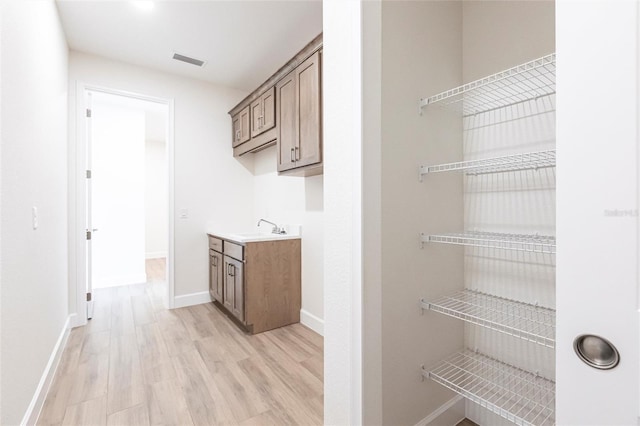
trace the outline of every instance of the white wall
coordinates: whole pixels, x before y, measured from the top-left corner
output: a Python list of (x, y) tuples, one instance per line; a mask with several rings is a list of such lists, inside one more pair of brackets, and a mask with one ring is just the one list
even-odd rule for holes
[[(20, 423), (29, 405), (67, 318), (67, 226), (67, 47), (53, 1), (6, 1), (1, 4), (1, 83), (2, 161), (1, 166), (2, 228), (1, 253), (2, 258), (1, 345), (0, 387), (1, 395), (0, 424), (12, 425)], [(31, 209), (34, 205), (38, 209), (39, 225), (35, 231), (32, 227)]]
[(361, 333), (362, 327), (362, 251), (361, 228), (362, 207), (361, 198), (362, 189), (361, 164), (362, 158), (361, 75), (361, 4), (359, 0), (324, 0), (323, 5), (323, 103), (324, 181), (324, 310), (325, 316), (324, 423), (330, 425), (359, 425), (362, 421)]
[(302, 314), (301, 321), (313, 327), (322, 327), (324, 315), (323, 292), (324, 283), (323, 274), (324, 247), (323, 196), (323, 175), (304, 178), (300, 177), (277, 176), (277, 168), (276, 147), (272, 147), (254, 154), (254, 191), (255, 195), (254, 216), (256, 223), (261, 218), (280, 224), (301, 225), (302, 229)]
[(137, 106), (119, 102), (120, 97), (93, 92), (91, 105), (92, 113), (92, 159), (92, 228), (99, 230), (92, 235), (92, 283), (94, 288), (124, 285), (146, 282), (145, 259), (145, 112)]
[(168, 220), (167, 207), (168, 203), (167, 192), (166, 144), (164, 140), (156, 140), (147, 138), (145, 146), (145, 246), (146, 258), (157, 258), (166, 257), (167, 251), (167, 238)]
[[(238, 161), (233, 158), (229, 138), (230, 120), (227, 111), (243, 98), (246, 93), (191, 79), (187, 79), (78, 52), (71, 52), (69, 66), (70, 121), (70, 129), (76, 129), (76, 82), (80, 82), (137, 93), (164, 99), (171, 99), (175, 101), (174, 145), (175, 203), (173, 207), (175, 220), (175, 296), (206, 292), (208, 287), (208, 260), (206, 230), (208, 226), (253, 229), (253, 189), (252, 162), (250, 158)], [(76, 137), (72, 132), (69, 148), (70, 170), (70, 203), (75, 203), (76, 149)], [(70, 246), (71, 271), (77, 271), (75, 248), (78, 240), (77, 229), (73, 229)], [(189, 218), (179, 219), (179, 209), (188, 209)], [(72, 275), (70, 284), (74, 294), (78, 276)], [(75, 214), (71, 214), (69, 223), (75, 226)], [(76, 311), (75, 300), (71, 302), (71, 311)]]
[(460, 84), (462, 77), (462, 3), (453, 1), (423, 2), (382, 2), (381, 188), (382, 288), (382, 396), (383, 424), (413, 425), (453, 398), (453, 394), (434, 381), (420, 381), (420, 365), (433, 365), (463, 345), (463, 326), (461, 322), (430, 312), (422, 313), (418, 306), (421, 298), (429, 299), (460, 289), (463, 284), (463, 257), (460, 248), (427, 244), (420, 250), (419, 233), (454, 232), (463, 227), (463, 196), (462, 177), (457, 174), (427, 175), (422, 183), (417, 177), (420, 164), (439, 164), (462, 160), (462, 131), (458, 114), (433, 107), (418, 115), (418, 100)]

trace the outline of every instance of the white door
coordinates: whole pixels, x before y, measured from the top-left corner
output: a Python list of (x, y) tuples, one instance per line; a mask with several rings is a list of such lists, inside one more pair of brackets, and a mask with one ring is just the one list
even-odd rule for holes
[[(557, 150), (558, 160), (557, 193), (557, 370), (556, 421), (558, 425), (638, 425), (639, 394), (638, 239), (638, 7), (637, 1), (578, 1), (558, 0), (557, 5)], [(574, 349), (574, 340), (581, 335), (598, 335), (615, 346), (619, 354), (619, 364), (611, 369), (594, 368), (581, 360)], [(615, 356), (603, 342), (588, 338), (587, 342), (600, 344), (581, 346), (586, 356), (600, 366), (615, 362)]]

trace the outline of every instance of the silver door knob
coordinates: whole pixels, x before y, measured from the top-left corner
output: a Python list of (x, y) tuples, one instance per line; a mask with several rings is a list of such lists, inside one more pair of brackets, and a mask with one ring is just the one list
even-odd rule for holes
[(604, 370), (612, 369), (617, 366), (620, 360), (619, 352), (613, 344), (607, 340), (599, 336), (586, 334), (576, 337), (573, 344), (574, 350), (579, 358), (588, 365), (594, 368)]

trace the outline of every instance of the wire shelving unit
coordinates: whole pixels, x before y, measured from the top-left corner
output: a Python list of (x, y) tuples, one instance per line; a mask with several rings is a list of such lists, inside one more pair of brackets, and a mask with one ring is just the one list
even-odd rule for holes
[(468, 175), (477, 175), (527, 170), (534, 170), (555, 167), (556, 163), (556, 150), (547, 150), (545, 151), (531, 152), (486, 159), (475, 160), (456, 162), (438, 165), (424, 166), (420, 166), (420, 181), (424, 175), (429, 173), (452, 172), (463, 172)]
[(474, 402), (520, 426), (551, 426), (555, 424), (555, 383), (551, 380), (547, 379), (476, 352), (466, 350), (454, 354), (440, 363), (435, 368), (428, 370), (422, 367), (422, 375), (435, 381)]
[(555, 237), (542, 235), (495, 233), (489, 232), (467, 232), (463, 233), (435, 234), (421, 234), (421, 243), (438, 243), (478, 247), (539, 253), (555, 254), (556, 250), (556, 242)]
[(555, 310), (539, 306), (512, 300), (472, 290), (466, 289), (458, 292), (440, 297), (432, 301), (421, 300), (422, 308), (441, 313), (455, 318), (532, 342), (551, 348), (555, 348)]
[(461, 111), (465, 117), (533, 100), (556, 93), (555, 75), (556, 71), (556, 55), (554, 53), (480, 79), (420, 100), (419, 107), (420, 114), (423, 108), (429, 105), (436, 104)]

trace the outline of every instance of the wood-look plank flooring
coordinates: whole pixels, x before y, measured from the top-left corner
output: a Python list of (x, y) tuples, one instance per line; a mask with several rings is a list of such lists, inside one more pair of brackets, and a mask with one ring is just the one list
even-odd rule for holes
[(243, 333), (211, 303), (166, 311), (162, 302), (164, 287), (164, 261), (154, 260), (147, 263), (148, 283), (94, 290), (94, 317), (87, 326), (72, 329), (37, 425), (194, 425), (322, 425), (323, 419), (323, 338), (312, 331), (298, 324), (252, 336)]

